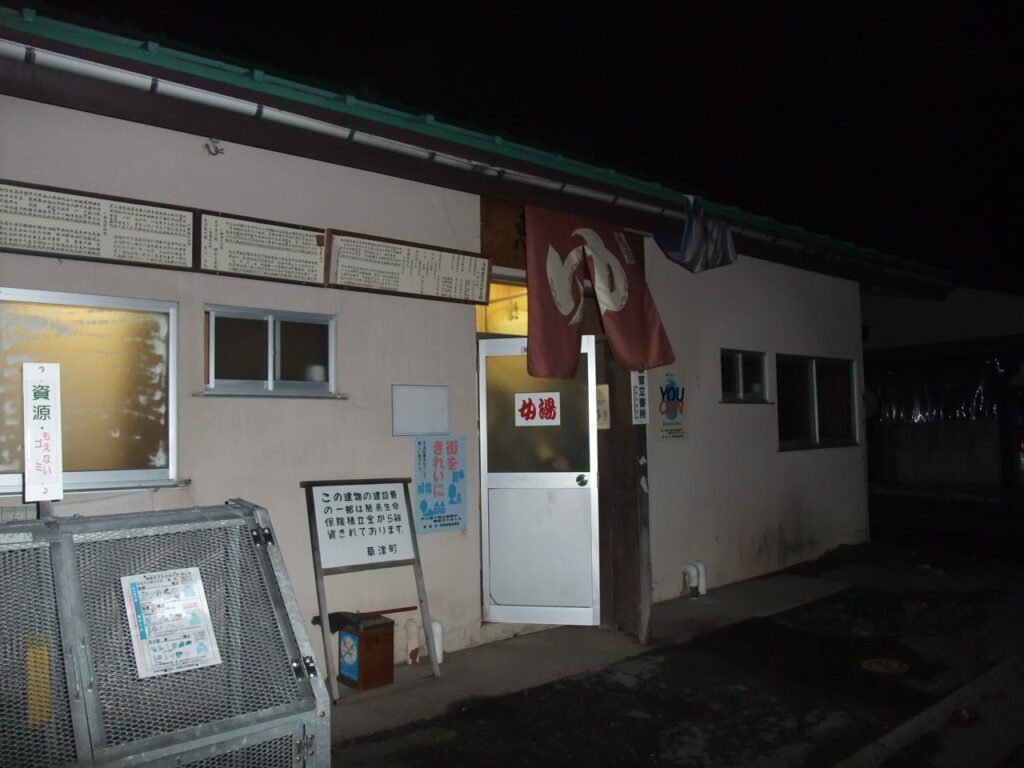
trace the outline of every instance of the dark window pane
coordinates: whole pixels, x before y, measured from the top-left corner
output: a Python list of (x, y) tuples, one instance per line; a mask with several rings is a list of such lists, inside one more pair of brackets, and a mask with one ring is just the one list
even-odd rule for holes
[(327, 324), (281, 321), (279, 325), (279, 367), (277, 379), (283, 381), (316, 382), (327, 382), (329, 373), (329, 329)]
[(742, 362), (743, 398), (754, 400), (761, 400), (765, 399), (764, 380), (764, 355), (753, 353), (743, 353)]
[(831, 442), (852, 442), (854, 438), (852, 381), (852, 363), (848, 361), (818, 359), (816, 372), (819, 428), (819, 440), (824, 443)]
[(778, 404), (779, 436), (780, 442), (797, 441), (814, 441), (811, 366), (811, 360), (806, 358), (787, 357), (779, 355), (777, 359), (777, 388), (776, 399)]
[(268, 350), (267, 321), (259, 319), (248, 319), (217, 316), (215, 320), (215, 370), (214, 375), (217, 380), (267, 380), (267, 356)]
[(724, 398), (739, 397), (738, 380), (738, 365), (739, 355), (735, 352), (723, 350), (721, 356), (722, 394)]

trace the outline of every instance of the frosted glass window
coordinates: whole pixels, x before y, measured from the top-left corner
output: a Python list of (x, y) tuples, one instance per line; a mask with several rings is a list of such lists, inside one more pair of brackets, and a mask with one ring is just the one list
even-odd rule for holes
[(175, 306), (169, 303), (141, 302), (111, 298), (0, 289), (0, 398), (4, 416), (0, 431), (0, 487), (19, 483), (23, 467), (22, 366), (31, 362), (60, 363), (61, 387), (63, 462), (66, 483), (73, 488), (78, 481), (169, 479), (172, 473), (174, 436), (172, 371)]
[[(590, 468), (589, 433), (589, 391), (586, 365), (580, 364), (574, 379), (549, 379), (529, 376), (526, 355), (507, 356), (490, 356), (486, 358), (488, 468), (490, 472), (530, 473), (565, 472), (588, 472)], [(558, 392), (561, 404), (560, 425), (529, 428), (515, 428), (515, 397), (516, 393)]]

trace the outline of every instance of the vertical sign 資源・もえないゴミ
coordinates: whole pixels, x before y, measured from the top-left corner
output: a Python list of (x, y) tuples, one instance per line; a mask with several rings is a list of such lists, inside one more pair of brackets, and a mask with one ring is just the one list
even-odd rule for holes
[(60, 391), (60, 364), (27, 362), (23, 364), (24, 478), (24, 501), (29, 502), (58, 500), (63, 498), (63, 476)]

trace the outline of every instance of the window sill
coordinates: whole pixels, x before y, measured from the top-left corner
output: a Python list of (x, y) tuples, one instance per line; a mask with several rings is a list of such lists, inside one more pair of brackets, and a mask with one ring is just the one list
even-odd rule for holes
[(805, 443), (795, 443), (787, 445), (779, 445), (779, 452), (788, 452), (837, 448), (861, 447), (861, 443), (854, 441), (848, 442), (816, 443), (807, 442)]
[[(159, 490), (190, 487), (191, 483), (190, 478), (181, 480), (113, 481), (79, 482), (64, 485), (64, 491), (66, 495), (84, 493), (119, 491)], [(0, 488), (0, 497), (22, 496), (23, 490), (20, 484), (16, 487), (10, 487)]]
[(205, 390), (192, 393), (193, 397), (238, 398), (289, 399), (299, 399), (348, 400), (350, 396), (344, 393), (306, 393), (294, 391), (274, 391), (262, 390), (258, 391), (222, 390)]

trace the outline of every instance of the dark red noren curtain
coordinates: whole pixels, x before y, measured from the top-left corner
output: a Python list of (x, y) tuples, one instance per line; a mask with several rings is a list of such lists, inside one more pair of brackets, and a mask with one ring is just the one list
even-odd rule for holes
[(601, 315), (602, 324), (617, 362), (630, 370), (643, 370), (675, 362), (675, 356), (646, 283), (642, 259), (634, 253), (623, 230), (603, 222), (528, 206), (526, 210), (526, 250), (528, 293), (528, 372), (534, 376), (552, 378), (572, 378), (575, 374), (579, 353), (583, 313), (583, 281), (588, 275), (593, 284)]

